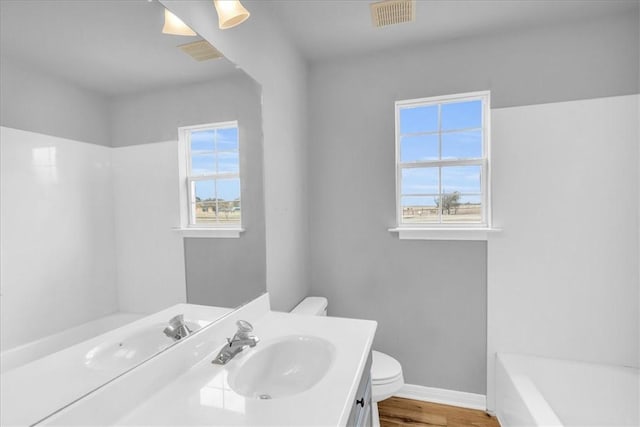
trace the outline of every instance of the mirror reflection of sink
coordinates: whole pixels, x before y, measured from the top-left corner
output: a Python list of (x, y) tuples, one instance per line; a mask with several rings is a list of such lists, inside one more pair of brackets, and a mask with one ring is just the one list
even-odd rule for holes
[(300, 393), (309, 389), (319, 382), (328, 371), (335, 357), (335, 346), (324, 339), (310, 336), (291, 336), (260, 343), (254, 352), (230, 371), (228, 379), (230, 387), (237, 393), (246, 397), (261, 399), (269, 399), (285, 397)]
[[(172, 345), (175, 341), (163, 333), (166, 323), (158, 323), (146, 327), (120, 340), (108, 342), (98, 345), (86, 353), (84, 362), (86, 366), (95, 369), (107, 370), (108, 369), (126, 369), (135, 366), (162, 350)], [(186, 324), (193, 333), (201, 327), (198, 323), (187, 321)]]

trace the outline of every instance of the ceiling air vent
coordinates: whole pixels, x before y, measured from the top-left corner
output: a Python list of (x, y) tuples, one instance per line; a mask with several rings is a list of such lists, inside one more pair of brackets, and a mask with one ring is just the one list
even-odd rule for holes
[(198, 40), (200, 41), (193, 42), (178, 46), (181, 50), (189, 55), (197, 61), (202, 61), (220, 58), (224, 56), (209, 43), (205, 40)]
[(389, 25), (415, 21), (415, 0), (386, 0), (379, 2), (370, 4), (373, 24), (376, 27), (381, 27)]

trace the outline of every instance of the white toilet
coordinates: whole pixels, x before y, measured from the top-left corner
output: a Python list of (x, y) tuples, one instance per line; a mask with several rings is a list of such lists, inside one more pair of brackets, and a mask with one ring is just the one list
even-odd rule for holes
[[(371, 371), (373, 410), (373, 426), (379, 426), (379, 417), (378, 413), (377, 402), (381, 401), (390, 397), (399, 391), (404, 384), (401, 364), (389, 355), (376, 351), (372, 351), (372, 364)], [(321, 316), (326, 316), (328, 302), (326, 298), (322, 297), (307, 297), (290, 312), (294, 314)]]

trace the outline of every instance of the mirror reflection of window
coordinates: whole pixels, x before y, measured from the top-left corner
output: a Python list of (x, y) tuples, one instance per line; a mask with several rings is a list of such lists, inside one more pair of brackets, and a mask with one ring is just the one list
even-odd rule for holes
[(187, 180), (189, 211), (189, 226), (210, 227), (241, 226), (241, 194), (240, 175), (239, 134), (237, 121), (184, 128), (181, 129), (181, 141), (188, 153), (186, 160)]

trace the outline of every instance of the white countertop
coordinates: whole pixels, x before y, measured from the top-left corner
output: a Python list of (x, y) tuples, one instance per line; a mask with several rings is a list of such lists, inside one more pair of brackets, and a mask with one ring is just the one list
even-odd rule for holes
[[(227, 383), (227, 373), (238, 363), (260, 349), (260, 343), (253, 349), (245, 350), (224, 366), (210, 364), (218, 351), (213, 352), (116, 421), (117, 425), (239, 425), (251, 426), (272, 425), (297, 425), (342, 426), (346, 424), (371, 347), (377, 324), (372, 321), (326, 317), (304, 316), (274, 312), (268, 312), (254, 321), (254, 334), (264, 342), (286, 335), (305, 335), (323, 338), (335, 345), (336, 349), (335, 359), (324, 377), (309, 390), (292, 396), (263, 400), (244, 397), (234, 392)], [(225, 340), (221, 336), (216, 351)], [(229, 336), (235, 331), (229, 330)]]
[[(197, 320), (201, 327), (233, 311), (227, 308), (202, 306), (189, 304), (178, 304), (164, 310), (70, 347), (17, 368), (3, 373), (0, 377), (0, 425), (31, 425), (80, 398), (98, 387), (129, 370), (132, 366), (117, 366), (112, 369), (92, 369), (87, 363), (87, 354), (93, 349), (100, 345), (122, 339), (144, 328), (159, 322), (166, 322), (176, 314), (185, 314), (185, 319)], [(157, 332), (162, 335), (162, 329)]]

